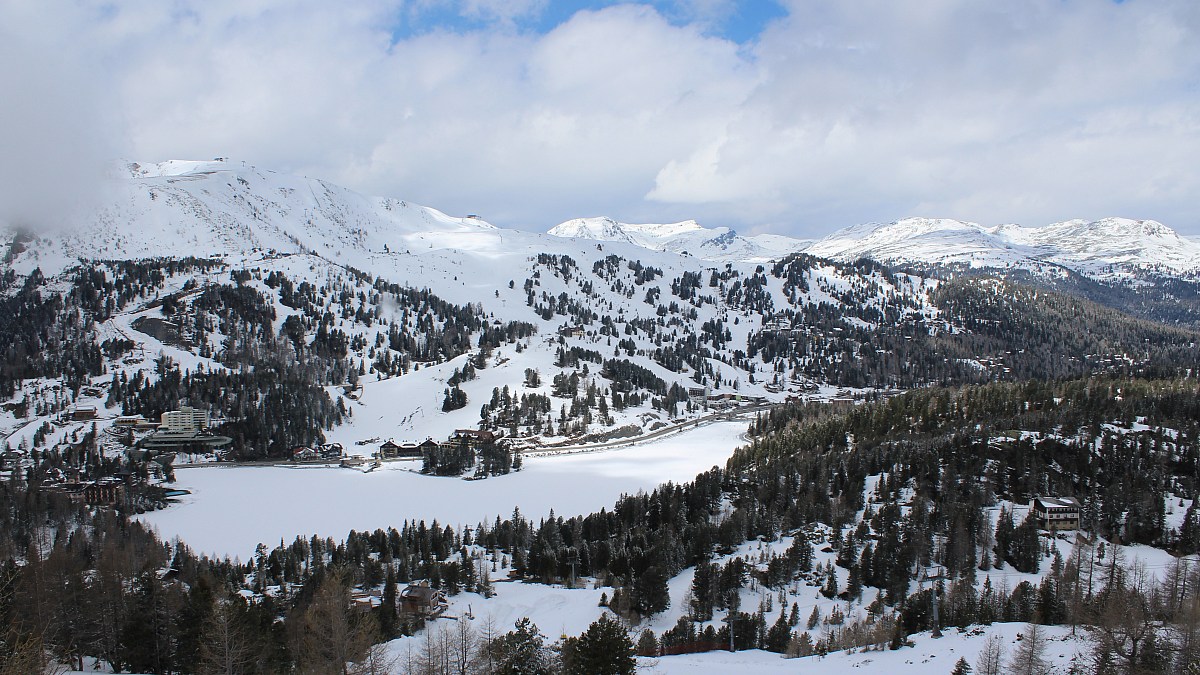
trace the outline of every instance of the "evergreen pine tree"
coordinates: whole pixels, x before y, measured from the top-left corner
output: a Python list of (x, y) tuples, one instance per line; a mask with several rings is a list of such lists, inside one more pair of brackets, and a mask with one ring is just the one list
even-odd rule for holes
[(562, 649), (565, 672), (571, 675), (633, 675), (636, 670), (636, 661), (634, 657), (634, 646), (624, 628), (606, 612), (577, 638), (567, 640)]
[(787, 620), (787, 615), (786, 611), (781, 611), (778, 618), (767, 631), (764, 643), (764, 650), (780, 653), (785, 652), (790, 642), (791, 636), (791, 628)]

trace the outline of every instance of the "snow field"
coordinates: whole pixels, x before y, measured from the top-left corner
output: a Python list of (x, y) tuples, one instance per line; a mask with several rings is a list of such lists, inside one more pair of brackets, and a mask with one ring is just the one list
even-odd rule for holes
[(724, 422), (700, 427), (632, 447), (573, 455), (527, 458), (521, 472), (476, 481), (420, 475), (420, 461), (389, 462), (371, 473), (321, 466), (221, 467), (179, 468), (175, 487), (192, 491), (177, 505), (137, 517), (167, 540), (178, 537), (199, 553), (248, 559), (260, 542), (272, 547), (281, 540), (288, 544), (297, 536), (321, 535), (341, 540), (351, 529), (366, 531), (400, 525), (406, 520), (436, 520), (442, 525), (474, 525), (510, 516), (515, 508), (536, 521), (554, 511), (556, 515), (569, 516), (610, 508), (621, 494), (653, 489), (666, 481), (685, 482), (715, 465), (721, 465), (743, 441), (746, 423)]

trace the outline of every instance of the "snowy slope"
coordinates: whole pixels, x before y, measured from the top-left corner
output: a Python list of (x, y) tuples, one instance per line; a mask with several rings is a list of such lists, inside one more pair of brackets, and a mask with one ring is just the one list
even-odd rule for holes
[(497, 229), (477, 218), (454, 218), (435, 210), (394, 199), (368, 197), (320, 180), (282, 174), (227, 160), (205, 161), (173, 161), (154, 164), (129, 163), (109, 175), (104, 200), (97, 209), (43, 232), (14, 266), (20, 272), (39, 265), (47, 274), (81, 259), (130, 259), (186, 256), (238, 256), (256, 252), (311, 252), (352, 265), (365, 265), (371, 253), (402, 250), (418, 242), (427, 248), (433, 242), (468, 245), (472, 237), (486, 236)]
[(706, 260), (725, 262), (733, 261), (758, 262), (780, 258), (804, 248), (809, 242), (779, 235), (760, 235), (745, 237), (726, 227), (706, 228), (691, 220), (668, 224), (639, 224), (621, 223), (606, 217), (573, 219), (560, 224), (549, 230), (549, 234), (559, 237), (629, 243), (653, 250), (688, 254)]
[(1170, 274), (1190, 273), (1200, 269), (1200, 243), (1182, 237), (1170, 228), (1155, 221), (1108, 218), (1097, 221), (1073, 220), (1040, 227), (1013, 225), (984, 226), (976, 223), (947, 219), (909, 218), (885, 224), (871, 223), (843, 229), (812, 244), (806, 253), (847, 261), (865, 257), (887, 263), (930, 264), (936, 265), (963, 264), (975, 267), (1008, 267), (1037, 268), (1045, 264), (1057, 265), (1097, 278), (1120, 276), (1124, 273), (1152, 271)]
[[(550, 394), (552, 378), (581, 368), (557, 364), (558, 350), (577, 348), (608, 358), (619, 357), (637, 362), (671, 387), (711, 386), (713, 394), (732, 392), (776, 401), (812, 390), (797, 378), (786, 379), (767, 363), (739, 361), (736, 354), (770, 317), (732, 290), (756, 274), (757, 262), (731, 262), (728, 267), (670, 250), (651, 250), (646, 243), (683, 248), (686, 236), (709, 242), (712, 232), (692, 223), (634, 228), (601, 241), (499, 229), (473, 217), (458, 218), (395, 199), (368, 197), (318, 180), (275, 173), (224, 160), (129, 164), (112, 176), (107, 201), (92, 214), (13, 249), (12, 270), (24, 274), (39, 266), (55, 288), (69, 289), (70, 277), (54, 275), (86, 260), (195, 257), (221, 259), (223, 266), (169, 278), (157, 292), (139, 298), (96, 326), (96, 339), (130, 339), (143, 360), (108, 362), (108, 373), (150, 371), (158, 354), (170, 357), (184, 371), (221, 369), (219, 354), (202, 357), (198, 350), (167, 344), (132, 327), (134, 320), (163, 317), (157, 296), (228, 283), (232, 270), (254, 270), (243, 283), (270, 300), (276, 314), (272, 333), (279, 335), (285, 320), (296, 314), (263, 279), (273, 273), (317, 288), (327, 309), (343, 291), (353, 298), (349, 314), (334, 310), (330, 327), (362, 341), (350, 356), (365, 367), (358, 396), (341, 401), (353, 416), (325, 435), (354, 451), (371, 452), (385, 439), (416, 442), (480, 424), (480, 407), (499, 389), (509, 388), (514, 396)], [(384, 352), (398, 359), (402, 354), (383, 347), (390, 322), (412, 330), (414, 318), (396, 310), (371, 287), (374, 279), (432, 292), (448, 302), (475, 308), (491, 322), (521, 321), (534, 325), (536, 334), (498, 348), (476, 378), (460, 383), (469, 405), (449, 413), (442, 410), (443, 396), (455, 371), (465, 367), (469, 354), (422, 364), (402, 376), (378, 373), (371, 365)], [(782, 277), (759, 276), (766, 306), (779, 311), (797, 304), (842, 306), (856, 288), (855, 306), (871, 306), (882, 314), (889, 303), (902, 302), (892, 313), (934, 316), (925, 287), (908, 278), (876, 278), (822, 263), (802, 274), (808, 290), (798, 295)], [(673, 420), (708, 414), (701, 406), (664, 410), (646, 400), (610, 413), (609, 420), (593, 418), (585, 433), (605, 433), (629, 425), (648, 431)], [(712, 346), (711, 356), (669, 369), (653, 357), (659, 347), (695, 339), (704, 325), (718, 326), (697, 344)], [(603, 397), (611, 385), (594, 359), (580, 379), (580, 395), (594, 385)], [(32, 383), (21, 393), (36, 401), (53, 401), (53, 383)], [(0, 410), (0, 433), (13, 434), (31, 425)], [(686, 275), (703, 281), (686, 299), (672, 288)], [(539, 310), (563, 298), (585, 312)], [(366, 325), (351, 315), (356, 307), (380, 320)], [(559, 336), (560, 327), (578, 323), (586, 334)], [(228, 336), (215, 331), (207, 335), (208, 345), (221, 346)], [(549, 417), (556, 418), (569, 397), (554, 399)], [(524, 385), (527, 370), (540, 373), (541, 385)], [(546, 442), (562, 442), (558, 428), (541, 435)], [(108, 420), (121, 412), (116, 406), (102, 411)], [(330, 386), (330, 396), (339, 401), (342, 387)], [(719, 346), (712, 337), (723, 332), (729, 335)], [(349, 272), (347, 265), (366, 272), (366, 277)]]
[(1109, 267), (1159, 270), (1167, 273), (1190, 272), (1200, 268), (1200, 244), (1180, 236), (1176, 231), (1156, 221), (1106, 218), (1098, 221), (1073, 220), (1049, 225), (1042, 228), (1013, 228), (1009, 236), (1014, 242), (1023, 239), (1030, 245), (1054, 251), (1052, 258), (1056, 262), (1081, 271), (1097, 270), (1101, 271)]

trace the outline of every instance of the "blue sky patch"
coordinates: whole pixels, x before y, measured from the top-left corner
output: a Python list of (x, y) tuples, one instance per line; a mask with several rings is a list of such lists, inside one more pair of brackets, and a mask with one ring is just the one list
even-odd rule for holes
[[(553, 0), (538, 11), (511, 19), (512, 27), (520, 31), (545, 34), (567, 21), (579, 11), (601, 9), (620, 4), (640, 4), (654, 7), (666, 20), (675, 25), (700, 25), (705, 33), (743, 44), (754, 41), (769, 23), (786, 15), (785, 7), (772, 0), (759, 0), (735, 2), (711, 15), (702, 15), (684, 0), (652, 0), (640, 3), (618, 2), (611, 0)], [(470, 14), (461, 2), (447, 2), (406, 8), (397, 16), (392, 39), (399, 41), (418, 35), (439, 31), (459, 33), (488, 29), (503, 21), (495, 17)]]

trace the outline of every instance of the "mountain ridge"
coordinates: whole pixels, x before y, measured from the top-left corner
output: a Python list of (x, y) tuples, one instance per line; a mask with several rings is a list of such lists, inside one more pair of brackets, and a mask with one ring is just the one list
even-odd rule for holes
[(549, 229), (548, 234), (562, 238), (586, 239), (600, 241), (618, 241), (637, 245), (650, 250), (681, 253), (716, 262), (763, 262), (780, 258), (803, 249), (809, 241), (780, 235), (761, 235), (743, 236), (735, 230), (725, 227), (705, 228), (692, 219), (673, 223), (647, 223), (639, 224), (619, 222), (609, 217), (572, 218)]
[(1158, 221), (1110, 217), (1092, 221), (1082, 219), (1068, 220), (1039, 227), (1005, 224), (990, 227), (971, 222), (951, 219), (908, 218), (888, 223), (870, 223), (852, 226), (831, 234), (815, 242), (805, 250), (808, 254), (845, 261), (866, 257), (886, 264), (961, 265), (975, 267), (1039, 269), (1045, 265), (1059, 266), (1098, 279), (1121, 279), (1144, 273), (1187, 275), (1200, 270), (1200, 244), (1184, 237)]

